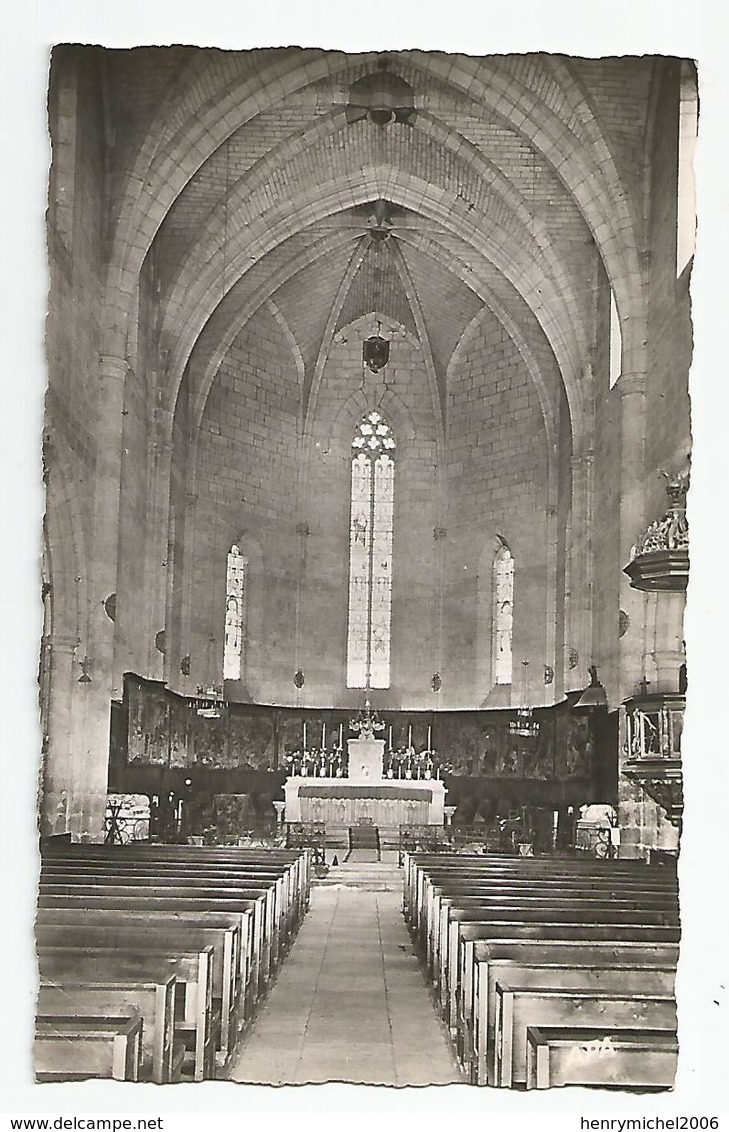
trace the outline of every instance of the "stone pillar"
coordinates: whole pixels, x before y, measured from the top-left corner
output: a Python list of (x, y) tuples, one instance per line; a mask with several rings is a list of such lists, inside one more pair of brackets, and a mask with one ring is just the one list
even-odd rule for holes
[[(90, 541), (88, 642), (78, 645), (89, 658), (90, 683), (74, 684), (72, 730), (72, 766), (81, 794), (71, 819), (74, 836), (96, 841), (103, 840), (109, 753), (110, 711), (112, 688), (119, 692), (120, 674), (115, 672), (115, 625), (106, 614), (103, 601), (117, 590), (117, 579), (124, 392), (129, 367), (124, 357), (100, 356), (95, 430), (96, 444), (93, 527)], [(120, 605), (126, 595), (119, 595)]]
[[(114, 651), (115, 627), (103, 611), (103, 603), (110, 594), (117, 591), (119, 540), (119, 526), (122, 467), (124, 391), (129, 368), (126, 358), (102, 354), (99, 359), (99, 376), (95, 425), (96, 449), (93, 526), (89, 560), (90, 583), (89, 587), (90, 637), (87, 653), (93, 659), (97, 681), (103, 677), (117, 693), (120, 689), (121, 673), (116, 673)], [(117, 617), (125, 596), (118, 595)]]
[(592, 623), (593, 601), (593, 560), (592, 531), (594, 454), (591, 449), (573, 456), (571, 461), (572, 489), (571, 547), (567, 548), (571, 559), (569, 624), (565, 626), (566, 653), (572, 648), (578, 653), (579, 659), (573, 670), (566, 664), (565, 681), (565, 690), (570, 691), (584, 686), (586, 669), (593, 661), (593, 627)]
[(69, 639), (51, 639), (48, 652), (49, 678), (48, 698), (42, 770), (42, 792), (40, 822), (41, 834), (45, 836), (70, 832), (69, 811), (74, 808), (73, 797), (75, 790), (71, 766), (72, 699), (77, 641)]
[(563, 678), (563, 665), (559, 662), (564, 655), (564, 648), (560, 647), (560, 656), (557, 655), (557, 619), (563, 615), (563, 595), (559, 601), (557, 589), (558, 519), (558, 486), (556, 470), (554, 466), (554, 454), (550, 450), (549, 459), (545, 538), (546, 542), (546, 571), (545, 665), (551, 669), (551, 682), (547, 682), (545, 669), (542, 694), (543, 704), (548, 705), (562, 698)]
[[(618, 642), (618, 679), (617, 698), (620, 703), (637, 692), (645, 667), (645, 594), (631, 587), (629, 579), (622, 571), (629, 561), (632, 547), (645, 530), (644, 496), (645, 416), (645, 374), (624, 372), (620, 378), (619, 389), (621, 396), (621, 445), (619, 527), (618, 533), (620, 574), (619, 607), (628, 614), (630, 628)], [(618, 785), (618, 811), (621, 834), (620, 857), (639, 857), (645, 855), (645, 837), (646, 813), (653, 805), (640, 788), (625, 778), (621, 772)], [(619, 734), (619, 764), (624, 760), (625, 725), (624, 712), (621, 711)], [(615, 610), (616, 636), (619, 610)]]
[[(620, 379), (621, 407), (621, 472), (619, 522), (620, 606), (628, 615), (631, 625), (619, 643), (619, 703), (637, 692), (644, 667), (644, 640), (645, 606), (643, 593), (631, 587), (629, 579), (623, 572), (623, 567), (628, 564), (632, 548), (645, 529), (644, 481), (645, 419), (645, 375), (641, 373), (623, 373)], [(617, 624), (618, 609), (615, 614)]]
[(146, 661), (150, 678), (162, 679), (169, 675), (166, 657), (155, 646), (156, 633), (166, 628), (173, 568), (174, 548), (169, 541), (171, 509), (170, 487), (172, 446), (171, 442), (172, 414), (164, 413), (156, 420), (153, 433), (148, 442), (148, 546), (146, 550), (145, 620), (147, 627), (147, 638), (142, 654)]

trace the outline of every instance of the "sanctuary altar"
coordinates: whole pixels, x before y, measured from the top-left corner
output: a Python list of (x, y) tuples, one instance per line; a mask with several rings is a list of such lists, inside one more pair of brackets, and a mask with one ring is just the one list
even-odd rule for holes
[(444, 822), (445, 786), (439, 778), (401, 779), (394, 780), (383, 774), (384, 740), (373, 738), (371, 731), (362, 737), (348, 740), (348, 772), (346, 778), (322, 776), (314, 777), (290, 776), (284, 784), (285, 807), (284, 818), (285, 822), (322, 822), (327, 826), (327, 834), (339, 835), (357, 824), (373, 824), (382, 832), (397, 835), (401, 825), (432, 825), (442, 827)]

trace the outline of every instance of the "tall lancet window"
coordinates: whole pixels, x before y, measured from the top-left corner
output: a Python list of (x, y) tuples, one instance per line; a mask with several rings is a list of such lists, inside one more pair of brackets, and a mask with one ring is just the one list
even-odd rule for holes
[(495, 684), (511, 684), (512, 680), (513, 595), (514, 569), (514, 560), (508, 548), (504, 544), (497, 553), (494, 560), (494, 605), (493, 628), (493, 679)]
[(242, 678), (244, 659), (244, 643), (246, 619), (247, 577), (248, 561), (237, 545), (233, 543), (227, 557), (225, 633), (223, 675), (225, 680), (238, 680)]
[(390, 661), (394, 483), (394, 455), (396, 446), (390, 426), (379, 412), (373, 410), (361, 420), (352, 442), (349, 599), (347, 653), (347, 686), (351, 688), (388, 688), (390, 684)]

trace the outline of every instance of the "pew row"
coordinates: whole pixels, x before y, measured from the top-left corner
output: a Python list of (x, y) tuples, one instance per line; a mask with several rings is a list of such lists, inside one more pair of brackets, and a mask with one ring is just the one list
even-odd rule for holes
[(176, 1046), (174, 1040), (175, 975), (159, 983), (145, 983), (129, 981), (111, 981), (100, 983), (72, 982), (50, 983), (41, 978), (37, 1004), (37, 1016), (47, 1018), (77, 1016), (86, 1018), (96, 1015), (103, 1017), (118, 1016), (133, 1007), (142, 1018), (142, 1033), (140, 1078), (160, 1084), (169, 1083), (179, 1079), (184, 1052), (181, 1045)]
[[(405, 859), (403, 913), (429, 977), (436, 1003), (449, 1027), (458, 1057), (474, 1084), (526, 1087), (527, 1027), (573, 1029), (588, 1024), (633, 1030), (654, 1029), (671, 1031), (675, 1026), (675, 975), (680, 935), (676, 876), (667, 871), (650, 870), (643, 862), (570, 861), (563, 858), (523, 859), (412, 854)], [(537, 1003), (536, 1017), (524, 1014)], [(660, 1074), (652, 1084), (663, 1088)]]
[(96, 1078), (109, 1078), (120, 1081), (139, 1081), (142, 1051), (142, 1017), (133, 1009), (129, 1014), (121, 1016), (94, 1015), (90, 1017), (57, 1015), (47, 1016), (40, 1015), (36, 1018), (34, 1050), (36, 1079), (39, 1083)]
[(528, 1026), (581, 1027), (600, 1027), (610, 1031), (614, 1029), (647, 1029), (675, 1031), (677, 1023), (675, 1000), (671, 994), (648, 994), (641, 992), (592, 990), (583, 988), (563, 990), (550, 986), (528, 988), (496, 982), (495, 1076), (496, 1084), (508, 1088), (515, 1084), (527, 1085), (526, 1059), (527, 1031)]
[(641, 1089), (671, 1088), (677, 1070), (678, 1044), (676, 1032), (668, 1030), (630, 1030), (545, 1027), (529, 1026), (527, 1030), (527, 1089), (540, 1089), (569, 1085), (577, 1086), (630, 1087)]
[(553, 974), (560, 973), (563, 982), (574, 980), (573, 986), (607, 979), (627, 980), (627, 984), (647, 989), (642, 980), (644, 970), (653, 989), (658, 986), (673, 993), (678, 955), (677, 945), (643, 943), (636, 941), (617, 943), (613, 940), (586, 940), (582, 942), (564, 939), (547, 941), (499, 940), (467, 940), (464, 949), (471, 949), (471, 960), (464, 960), (465, 970), (472, 969), (470, 996), (466, 985), (459, 1010), (457, 1047), (460, 1061), (476, 1085), (494, 1084), (495, 1002), (495, 985), (498, 980), (546, 985)]
[[(177, 1009), (173, 1024), (171, 1065), (153, 1058), (152, 1080), (172, 1080), (181, 1072), (180, 1049), (189, 1048), (194, 1080), (215, 1076), (215, 1062), (223, 1066), (232, 1052), (242, 1027), (251, 1019), (295, 935), (309, 900), (309, 863), (307, 853), (209, 852), (206, 848), (135, 845), (131, 847), (70, 846), (66, 843), (44, 854), (39, 888), (38, 935), (41, 993), (47, 1002), (51, 979), (61, 991), (74, 995), (73, 1012), (82, 1008), (81, 978), (93, 980), (94, 988), (134, 979), (160, 983), (168, 973), (175, 979)], [(145, 1009), (143, 1073), (149, 1075), (149, 1056), (164, 1029), (165, 1049), (170, 1045), (166, 1018)], [(96, 999), (85, 1013), (94, 1015), (102, 1006)]]
[(85, 981), (93, 983), (130, 978), (134, 980), (159, 979), (173, 973), (176, 980), (174, 1027), (175, 1036), (192, 1055), (192, 1078), (196, 1081), (212, 1078), (214, 1074), (216, 1043), (220, 1022), (220, 1012), (212, 1003), (214, 949), (208, 945), (199, 951), (176, 951), (175, 955), (150, 949), (142, 951), (117, 948), (63, 947), (38, 947), (38, 958), (41, 977), (55, 984)]
[(74, 911), (60, 909), (39, 910), (36, 925), (37, 948), (70, 947), (82, 949), (133, 951), (141, 949), (164, 957), (173, 972), (176, 956), (183, 956), (191, 949), (213, 948), (212, 995), (214, 1011), (219, 1015), (218, 1049), (221, 1062), (225, 1061), (234, 1043), (239, 1013), (241, 1009), (240, 996), (241, 978), (239, 966), (240, 940), (240, 922), (229, 917), (207, 917), (204, 924), (193, 918), (155, 916), (151, 918), (143, 913), (128, 912), (122, 916), (113, 910), (86, 913), (80, 923)]

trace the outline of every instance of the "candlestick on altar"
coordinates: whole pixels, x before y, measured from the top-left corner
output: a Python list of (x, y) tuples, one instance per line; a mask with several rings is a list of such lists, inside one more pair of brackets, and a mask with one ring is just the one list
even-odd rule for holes
[(306, 720), (303, 723), (303, 746), (305, 752), (307, 748), (307, 729)]
[(321, 744), (323, 751), (326, 746), (326, 724), (327, 723), (323, 722), (322, 727), (322, 740)]
[(388, 750), (392, 750), (392, 725), (390, 725), (389, 730)]
[(410, 724), (408, 728), (408, 747), (409, 749), (412, 745), (412, 725)]
[(431, 749), (431, 727), (429, 724), (428, 728), (427, 737), (427, 750), (430, 751)]
[(340, 721), (339, 730), (339, 749), (343, 748), (343, 725)]

